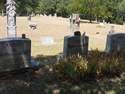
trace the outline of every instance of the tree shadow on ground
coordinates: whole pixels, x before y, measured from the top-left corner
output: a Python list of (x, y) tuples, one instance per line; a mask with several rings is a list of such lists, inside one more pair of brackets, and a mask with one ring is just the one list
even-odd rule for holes
[[(15, 80), (11, 80), (1, 81), (0, 84), (0, 94), (124, 94), (125, 90), (125, 77), (112, 79), (106, 79), (94, 81), (84, 81), (77, 83), (73, 83), (69, 81), (59, 79), (55, 72), (53, 71), (52, 70), (52, 63), (56, 62), (56, 56), (42, 56), (42, 58), (37, 58), (38, 61), (43, 61), (39, 63), (42, 65), (36, 77), (32, 79), (28, 80), (23, 80), (19, 79)], [(51, 64), (47, 63), (50, 62)]]

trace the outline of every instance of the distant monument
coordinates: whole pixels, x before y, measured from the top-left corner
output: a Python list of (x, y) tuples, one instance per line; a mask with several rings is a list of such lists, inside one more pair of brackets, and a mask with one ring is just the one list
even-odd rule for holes
[(15, 4), (16, 4), (14, 0), (7, 0), (6, 6), (7, 4), (6, 8), (7, 20), (7, 36), (10, 37), (16, 37), (16, 9)]
[(80, 25), (80, 19), (79, 14), (72, 14), (70, 17), (70, 32), (72, 32), (79, 31)]
[(109, 34), (114, 33), (115, 33), (115, 26), (111, 26), (111, 28), (109, 32)]

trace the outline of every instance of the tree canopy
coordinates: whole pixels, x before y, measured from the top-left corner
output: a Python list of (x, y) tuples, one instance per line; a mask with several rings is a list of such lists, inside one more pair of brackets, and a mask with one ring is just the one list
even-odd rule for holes
[[(86, 19), (90, 20), (90, 23), (93, 20), (101, 21), (104, 20), (108, 22), (114, 23), (118, 23), (121, 24), (125, 18), (125, 0), (15, 0), (16, 2), (17, 10), (17, 14), (21, 16), (26, 15), (30, 15), (31, 13), (36, 14), (44, 14), (48, 15), (50, 14), (54, 15), (55, 13), (59, 16), (65, 17), (69, 17), (70, 14), (74, 13), (78, 13), (82, 16), (80, 17)], [(5, 6), (6, 0), (1, 0), (0, 5), (0, 11), (4, 11), (5, 13)]]

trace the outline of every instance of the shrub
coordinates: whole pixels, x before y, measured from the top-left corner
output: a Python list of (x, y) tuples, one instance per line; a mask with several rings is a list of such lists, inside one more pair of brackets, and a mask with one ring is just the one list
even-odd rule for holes
[(63, 61), (59, 62), (55, 65), (55, 69), (65, 78), (66, 77), (67, 79), (67, 77), (71, 79), (78, 79), (81, 75), (82, 77), (85, 72), (86, 72), (87, 68), (87, 63), (89, 62), (85, 59), (81, 58), (76, 58), (78, 59), (66, 59)]
[(111, 54), (106, 53), (102, 52), (100, 52), (97, 50), (93, 51), (90, 51), (87, 57), (81, 57), (66, 59), (62, 61), (57, 63), (56, 65), (55, 63), (55, 68), (58, 73), (64, 77), (72, 79), (78, 79), (82, 78), (82, 79), (86, 78), (90, 78), (94, 79), (95, 78), (110, 77), (121, 76), (119, 75), (123, 72), (125, 72), (125, 54), (123, 53), (115, 52)]

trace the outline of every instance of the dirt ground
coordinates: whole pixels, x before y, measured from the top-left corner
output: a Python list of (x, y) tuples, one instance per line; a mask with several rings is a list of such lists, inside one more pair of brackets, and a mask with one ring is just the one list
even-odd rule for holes
[[(38, 17), (32, 17), (32, 22), (35, 22), (37, 25), (37, 29), (35, 30), (31, 30), (33, 29), (29, 28), (29, 20), (28, 22), (27, 17), (17, 17), (17, 36), (21, 37), (21, 34), (25, 33), (29, 39), (30, 38), (32, 41), (32, 56), (41, 55), (57, 55), (57, 54), (62, 52), (63, 50), (63, 42), (64, 36), (68, 35), (72, 35), (72, 32), (70, 32), (69, 25), (69, 19), (58, 17), (54, 17), (40, 16)], [(105, 49), (106, 40), (106, 36), (107, 36), (109, 29), (110, 31), (111, 26), (115, 26), (115, 31), (118, 32), (125, 32), (125, 26), (123, 25), (106, 24), (102, 25), (102, 24), (81, 23), (80, 27), (80, 31), (82, 32), (86, 32), (87, 33), (85, 34), (89, 36), (89, 49), (96, 49), (96, 48), (102, 51)], [(0, 38), (7, 37), (6, 28), (6, 17), (0, 17)], [(43, 45), (40, 40), (42, 36), (43, 37), (47, 37), (45, 36), (49, 36), (54, 38), (54, 44), (52, 45)], [(96, 34), (96, 32), (99, 32), (99, 34)]]

